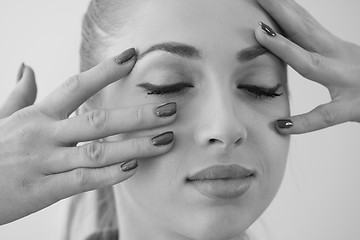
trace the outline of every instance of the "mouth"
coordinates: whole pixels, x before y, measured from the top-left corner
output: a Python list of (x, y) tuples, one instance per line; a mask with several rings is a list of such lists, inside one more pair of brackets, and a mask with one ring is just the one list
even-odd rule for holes
[(225, 180), (238, 179), (242, 179), (250, 177), (255, 176), (256, 172), (252, 170), (245, 168), (235, 164), (232, 165), (224, 166), (217, 165), (219, 166), (212, 166), (202, 170), (186, 178), (187, 181), (192, 181), (213, 180)]
[(187, 177), (186, 182), (191, 185), (202, 194), (206, 196), (214, 199), (235, 198), (239, 197), (247, 192), (256, 176), (256, 171), (245, 168), (235, 164), (226, 166), (222, 165), (218, 165), (209, 167)]

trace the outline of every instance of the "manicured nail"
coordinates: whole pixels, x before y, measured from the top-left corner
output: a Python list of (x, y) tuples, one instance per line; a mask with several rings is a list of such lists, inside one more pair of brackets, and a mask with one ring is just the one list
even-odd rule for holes
[(164, 146), (169, 144), (173, 141), (174, 135), (175, 134), (171, 131), (169, 131), (164, 133), (163, 133), (152, 138), (151, 141), (154, 146)]
[(276, 36), (276, 33), (271, 27), (264, 23), (260, 21), (259, 24), (264, 32), (268, 34), (269, 36), (274, 37)]
[(171, 116), (175, 114), (177, 109), (176, 108), (176, 103), (174, 102), (169, 102), (171, 103), (166, 103), (158, 106), (155, 110), (155, 115), (159, 117), (166, 117)]
[(125, 64), (125, 63), (129, 62), (136, 57), (137, 54), (135, 49), (133, 48), (131, 48), (127, 50), (120, 54), (119, 56), (115, 57), (114, 61), (118, 64), (121, 65)]
[(26, 64), (22, 63), (18, 71), (17, 77), (17, 81), (18, 83), (21, 79), (22, 78), (25, 67), (25, 65)]
[(129, 171), (135, 169), (138, 165), (138, 164), (137, 160), (130, 160), (132, 161), (128, 161), (122, 164), (121, 167), (122, 171), (127, 172), (125, 171)]
[(292, 127), (293, 126), (293, 122), (291, 120), (285, 119), (281, 119), (277, 120), (277, 126), (282, 129), (287, 129)]

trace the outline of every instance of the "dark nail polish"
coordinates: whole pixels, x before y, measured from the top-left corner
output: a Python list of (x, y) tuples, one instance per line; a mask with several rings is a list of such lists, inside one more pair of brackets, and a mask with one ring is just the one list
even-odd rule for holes
[(287, 129), (292, 127), (293, 125), (292, 121), (287, 119), (279, 119), (281, 120), (277, 120), (277, 126), (282, 129)]
[(151, 141), (154, 146), (164, 146), (169, 144), (173, 141), (174, 135), (175, 134), (171, 131), (169, 131), (164, 133), (163, 133), (152, 138)]
[(122, 53), (114, 59), (115, 62), (120, 65), (124, 64), (131, 61), (131, 60), (135, 58), (137, 54), (135, 49), (133, 48), (131, 48), (127, 50)]
[(171, 102), (169, 103), (163, 104), (159, 106), (155, 109), (155, 115), (159, 117), (166, 117), (171, 116), (175, 114), (177, 109), (176, 108), (176, 104), (175, 102)]
[(18, 83), (21, 79), (22, 78), (25, 67), (25, 65), (26, 64), (22, 63), (18, 71), (17, 77), (17, 81)]
[(274, 37), (276, 36), (276, 33), (271, 27), (264, 23), (260, 21), (259, 24), (264, 32), (268, 34), (269, 36)]
[(137, 160), (133, 160), (126, 162), (121, 165), (122, 172), (123, 171), (125, 172), (128, 171), (135, 169), (138, 165), (138, 164)]

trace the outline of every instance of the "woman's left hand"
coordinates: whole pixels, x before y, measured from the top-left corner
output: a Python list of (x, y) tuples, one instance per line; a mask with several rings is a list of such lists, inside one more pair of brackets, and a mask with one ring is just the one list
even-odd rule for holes
[[(262, 23), (256, 30), (255, 34), (257, 41), (293, 68), (303, 76), (328, 88), (331, 96), (331, 102), (318, 106), (308, 113), (277, 121), (277, 128), (280, 133), (287, 134), (299, 134), (318, 130), (349, 121), (360, 122), (360, 46), (353, 43), (347, 42), (335, 36), (323, 27), (303, 8), (293, 0), (256, 0), (270, 15), (280, 26), (284, 32), (286, 37), (276, 33), (272, 34), (272, 29)], [(285, 122), (289, 120), (292, 122)]]

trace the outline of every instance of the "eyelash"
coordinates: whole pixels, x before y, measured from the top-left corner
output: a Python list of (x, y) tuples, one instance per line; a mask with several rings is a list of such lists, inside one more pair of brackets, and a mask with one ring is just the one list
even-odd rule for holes
[(270, 88), (261, 87), (252, 85), (240, 85), (239, 84), (238, 89), (246, 89), (249, 93), (253, 95), (257, 98), (263, 99), (266, 98), (270, 98), (274, 99), (275, 98), (283, 95), (283, 93), (276, 93), (276, 92), (281, 86), (281, 84), (278, 84), (277, 86)]
[(179, 94), (185, 90), (186, 90), (186, 88), (194, 87), (192, 84), (184, 82), (180, 82), (175, 84), (169, 85), (161, 85), (159, 86), (146, 83), (138, 85), (144, 88), (148, 91), (147, 94), (150, 95), (164, 95)]
[[(194, 87), (193, 85), (188, 83), (182, 82), (171, 85), (164, 85), (158, 86), (147, 83), (142, 84), (138, 85), (144, 88), (148, 91), (147, 94), (150, 95), (170, 95), (179, 94), (185, 90), (186, 90), (186, 88)], [(238, 89), (244, 89), (252, 95), (257, 98), (263, 99), (266, 98), (273, 99), (275, 98), (283, 95), (283, 93), (276, 93), (276, 91), (282, 86), (279, 84), (276, 86), (271, 88), (267, 88), (251, 85), (240, 85), (239, 84)]]

